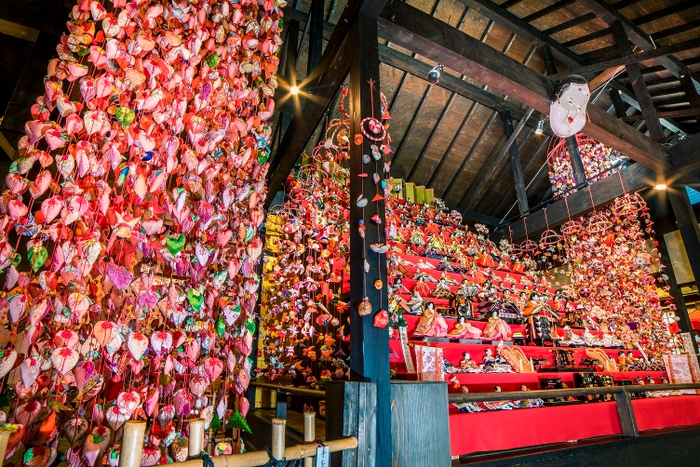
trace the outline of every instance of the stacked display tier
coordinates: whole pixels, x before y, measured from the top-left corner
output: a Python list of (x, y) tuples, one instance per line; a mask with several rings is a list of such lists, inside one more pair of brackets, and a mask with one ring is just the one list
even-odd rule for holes
[[(487, 411), (475, 413), (461, 413), (454, 408), (450, 409), (450, 423), (451, 455), (456, 456), (489, 451), (497, 451), (581, 440), (589, 438), (620, 435), (622, 432), (615, 402), (595, 402), (589, 403), (507, 411)], [(678, 426), (684, 426), (700, 424), (700, 396), (680, 396), (677, 397), (637, 399), (631, 400), (638, 429), (642, 431)]]

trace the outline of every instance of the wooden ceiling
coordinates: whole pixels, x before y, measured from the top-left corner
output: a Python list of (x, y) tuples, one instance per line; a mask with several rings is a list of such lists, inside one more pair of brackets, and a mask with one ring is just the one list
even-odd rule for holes
[[(668, 143), (699, 131), (700, 100), (697, 76), (700, 72), (700, 4), (695, 0), (616, 0), (608, 4), (601, 0), (411, 0), (406, 3), (451, 26), (540, 74), (546, 72), (541, 45), (548, 44), (554, 53), (559, 74), (630, 55), (618, 46), (611, 26), (615, 19), (622, 21), (635, 54), (675, 45), (674, 53), (646, 60), (627, 68), (615, 66), (583, 74), (588, 79), (600, 85), (594, 93), (594, 105), (630, 124), (637, 130), (654, 136), (656, 123), (650, 124), (650, 101), (660, 121), (661, 141)], [(391, 42), (379, 40), (381, 89), (387, 97), (392, 117), (390, 130), (395, 152), (391, 175), (431, 187), (449, 206), (463, 211), (465, 218), (494, 225), (519, 214), (510, 160), (505, 144), (503, 111), (507, 110), (517, 123), (529, 109), (519, 102), (451, 69), (448, 62), (439, 84), (430, 87), (426, 74), (436, 63)], [(0, 5), (0, 110), (13, 101), (0, 128), (0, 140), (12, 142), (23, 126), (22, 113), (27, 113), (27, 96), (16, 96), (27, 80), (41, 82), (41, 72), (26, 73), (20, 78), (34, 41), (54, 40), (64, 28), (71, 0), (3, 0)], [(532, 208), (549, 199), (551, 192), (548, 179), (547, 150), (553, 143), (548, 128), (542, 136), (534, 132), (540, 113), (534, 112), (516, 141), (529, 203)], [(282, 66), (281, 76), (302, 81), (307, 74), (309, 45), (313, 30), (308, 20), (312, 0), (291, 1), (285, 9), (285, 46), (281, 53), (282, 61), (296, 62), (296, 66)], [(325, 0), (323, 11), (323, 46), (328, 41), (346, 5), (346, 0)], [(273, 161), (289, 119), (282, 118), (282, 111), (292, 111), (293, 100), (277, 107)], [(321, 134), (321, 125), (307, 145), (307, 150), (317, 142)], [(312, 44), (312, 62), (317, 62), (320, 52)], [(35, 46), (34, 58), (48, 61)], [(297, 40), (287, 35), (298, 25)], [(630, 80), (636, 66), (641, 79)], [(639, 93), (646, 88), (648, 101)]]

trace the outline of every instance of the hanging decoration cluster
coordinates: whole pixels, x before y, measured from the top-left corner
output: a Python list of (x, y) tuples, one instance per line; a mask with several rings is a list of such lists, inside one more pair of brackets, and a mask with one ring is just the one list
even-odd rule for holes
[[(623, 162), (624, 157), (618, 152), (578, 132), (575, 137), (583, 164), (587, 181), (592, 182), (605, 178), (615, 172), (615, 168)], [(576, 186), (566, 140), (561, 138), (548, 155), (549, 175), (554, 197), (558, 198), (570, 195)]]
[(349, 89), (343, 87), (339, 109), (339, 117), (329, 122), (323, 139), (314, 149), (310, 157), (305, 157), (290, 186), (289, 197), (279, 210), (269, 215), (266, 224), (266, 247), (261, 315), (264, 324), (261, 328), (261, 374), (271, 381), (283, 381), (316, 387), (331, 379), (346, 379), (349, 375), (345, 360), (349, 337), (345, 332), (348, 316), (346, 303), (340, 300), (343, 290), (348, 291), (349, 266), (347, 262), (349, 250), (349, 205), (348, 178), (349, 118), (345, 107)]
[[(629, 347), (641, 347), (654, 364), (661, 365), (660, 355), (671, 351), (671, 336), (662, 314), (662, 304), (657, 293), (657, 286), (670, 290), (662, 273), (656, 280), (653, 274), (657, 273), (660, 263), (657, 242), (651, 240), (653, 236), (652, 224), (646, 204), (639, 194), (629, 194), (617, 199), (611, 206), (595, 211), (576, 224), (569, 224), (568, 234), (564, 235), (572, 282), (577, 296), (576, 301), (584, 307), (584, 312), (601, 330), (613, 333)], [(667, 305), (672, 309), (676, 309), (669, 297)]]
[[(0, 361), (0, 374), (10, 410), (12, 435), (6, 458), (19, 451), (23, 465), (49, 465), (57, 455), (59, 433), (67, 438), (71, 448), (61, 453), (70, 465), (94, 465), (104, 454), (105, 464), (117, 465), (122, 424), (129, 419), (148, 419), (149, 435), (142, 466), (182, 457), (187, 417), (203, 417), (211, 427), (221, 424), (235, 430), (249, 429), (243, 417), (250, 405), (243, 395), (249, 383), (254, 311), (260, 280), (255, 270), (263, 248), (257, 229), (262, 225), (270, 129), (266, 122), (273, 113), (283, 1), (252, 1), (206, 0), (195, 2), (154, 0), (101, 2), (84, 0), (73, 7), (66, 35), (57, 47), (58, 57), (49, 63), (44, 95), (38, 98), (6, 181), (8, 189), (0, 198), (0, 268), (4, 274), (1, 301), (6, 330)], [(243, 451), (241, 442), (234, 447), (223, 442), (216, 452)]]

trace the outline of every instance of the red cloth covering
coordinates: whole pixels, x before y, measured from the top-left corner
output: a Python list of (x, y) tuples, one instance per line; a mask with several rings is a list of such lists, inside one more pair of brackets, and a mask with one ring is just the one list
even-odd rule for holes
[(450, 408), (450, 424), (451, 454), (455, 456), (479, 452), (497, 451), (564, 442), (581, 439), (620, 434), (621, 428), (617, 414), (616, 403), (612, 402), (580, 404), (528, 409), (519, 409), (508, 411), (493, 411), (473, 413), (460, 413), (455, 408)]
[[(454, 456), (480, 452), (505, 450), (621, 434), (621, 430), (615, 402), (603, 402), (507, 411), (494, 411), (474, 413), (460, 413), (454, 407), (450, 407), (450, 424), (451, 454)], [(638, 428), (642, 431), (677, 426), (700, 424), (700, 397), (692, 396), (638, 399), (632, 401)]]

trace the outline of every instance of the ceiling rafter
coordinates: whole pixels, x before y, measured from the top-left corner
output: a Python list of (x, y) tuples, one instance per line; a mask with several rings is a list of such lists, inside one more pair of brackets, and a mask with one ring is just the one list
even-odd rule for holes
[[(503, 54), (494, 54), (492, 48), (434, 18), (427, 15), (406, 4), (394, 3), (386, 6), (378, 21), (380, 37), (391, 40), (432, 60), (450, 64), (451, 68), (462, 73), (469, 72), (474, 79), (542, 113), (548, 113), (550, 101), (554, 86), (548, 78)], [(623, 122), (594, 106), (589, 106), (588, 113), (590, 118), (584, 130), (591, 137), (641, 163), (660, 171), (666, 171), (670, 166), (664, 147), (640, 134)]]
[(575, 3), (575, 0), (561, 0), (547, 7), (537, 11), (523, 18), (523, 21), (530, 23), (534, 21), (557, 11), (571, 4)]
[[(647, 34), (622, 14), (601, 0), (579, 0), (580, 3), (596, 15), (607, 24), (611, 26), (617, 21), (623, 26), (630, 42), (637, 46), (644, 51), (649, 51), (655, 49), (655, 44)], [(654, 60), (663, 66), (674, 75), (679, 77), (686, 74), (692, 78), (696, 87), (700, 88), (700, 77), (690, 70), (679, 60), (671, 56), (655, 57)]]
[[(591, 63), (531, 25), (526, 23), (515, 15), (500, 8), (490, 0), (457, 0), (475, 10), (521, 37), (537, 46), (548, 45), (557, 59), (570, 67), (583, 66)], [(620, 91), (628, 103), (639, 109), (641, 108), (635, 99), (634, 92), (614, 80), (608, 84)], [(664, 127), (675, 133), (687, 133), (687, 131), (675, 122), (664, 119), (661, 122)]]

